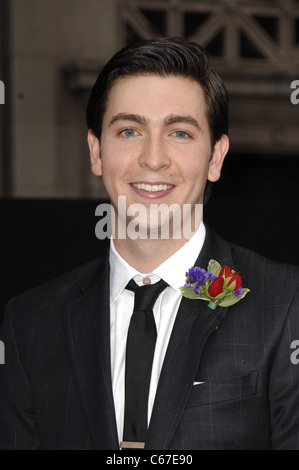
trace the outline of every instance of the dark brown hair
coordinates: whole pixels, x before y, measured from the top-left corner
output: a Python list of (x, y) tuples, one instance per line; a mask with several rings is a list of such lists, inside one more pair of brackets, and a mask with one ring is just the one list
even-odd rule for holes
[(123, 48), (112, 57), (104, 67), (100, 73), (91, 91), (87, 107), (86, 119), (88, 128), (100, 139), (101, 135), (103, 117), (106, 107), (109, 92), (114, 82), (120, 77), (141, 74), (156, 75), (161, 76), (174, 75), (193, 78), (201, 85), (205, 95), (207, 105), (212, 149), (223, 134), (228, 134), (228, 99), (226, 90), (222, 81), (216, 72), (211, 68), (207, 51), (196, 43), (177, 38), (162, 38), (143, 41)]

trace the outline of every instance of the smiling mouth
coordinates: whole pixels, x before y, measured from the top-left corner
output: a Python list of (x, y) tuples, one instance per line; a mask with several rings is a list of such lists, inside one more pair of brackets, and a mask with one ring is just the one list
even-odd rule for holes
[(143, 190), (149, 192), (154, 192), (165, 191), (170, 189), (174, 187), (173, 185), (163, 184), (152, 184), (154, 185), (143, 183), (132, 183), (132, 186), (136, 188), (136, 189)]

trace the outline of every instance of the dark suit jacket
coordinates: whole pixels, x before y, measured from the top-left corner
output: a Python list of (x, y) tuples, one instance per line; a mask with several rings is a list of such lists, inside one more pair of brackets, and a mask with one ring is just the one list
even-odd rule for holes
[[(228, 308), (209, 309), (205, 301), (183, 298), (177, 316), (162, 369), (145, 448), (157, 450), (182, 449), (299, 449), (299, 366), (291, 362), (291, 342), (299, 339), (299, 271), (297, 267), (272, 262), (254, 253), (224, 241), (208, 229), (207, 237), (196, 265), (206, 268), (211, 258), (240, 272), (244, 285), (252, 291), (240, 302)], [(109, 267), (107, 259), (100, 259), (89, 263), (51, 282), (34, 289), (10, 301), (6, 309), (0, 339), (4, 340), (6, 353), (5, 365), (0, 365), (0, 449), (119, 449), (111, 382), (110, 356), (109, 289)], [(193, 382), (205, 382), (196, 386)]]

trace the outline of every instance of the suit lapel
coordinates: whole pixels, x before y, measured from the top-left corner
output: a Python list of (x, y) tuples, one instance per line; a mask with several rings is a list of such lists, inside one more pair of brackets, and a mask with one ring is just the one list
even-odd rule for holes
[[(212, 332), (223, 320), (227, 312), (227, 308), (218, 307), (214, 310), (210, 309), (205, 301), (183, 298), (180, 305), (161, 372), (146, 443), (146, 449), (164, 450), (168, 448), (172, 440), (183, 413), (195, 379), (203, 349), (207, 339)], [(210, 259), (216, 259), (221, 265), (226, 264), (234, 269), (234, 265), (228, 244), (222, 240), (216, 235), (207, 230), (206, 239), (200, 255), (195, 265), (206, 268)]]
[(94, 445), (96, 449), (119, 449), (116, 425), (111, 380), (110, 353), (110, 318), (109, 313), (110, 309), (109, 294), (109, 264), (107, 256), (95, 277), (96, 281), (92, 281), (88, 278), (81, 281), (80, 286), (85, 294), (65, 306), (65, 321), (67, 337), (74, 376)]

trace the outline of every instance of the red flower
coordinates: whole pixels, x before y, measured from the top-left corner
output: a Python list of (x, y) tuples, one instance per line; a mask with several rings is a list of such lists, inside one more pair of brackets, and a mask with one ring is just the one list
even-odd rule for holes
[(208, 293), (209, 293), (211, 297), (215, 297), (221, 293), (222, 293), (223, 289), (223, 285), (224, 281), (223, 277), (221, 277), (219, 276), (216, 280), (211, 283), (208, 289)]
[(242, 280), (240, 274), (237, 272), (235, 272), (231, 277), (228, 283), (227, 284), (227, 288), (231, 283), (232, 285), (232, 282), (236, 281), (236, 284), (233, 290), (235, 291), (239, 289), (240, 288), (242, 284)]
[(223, 265), (219, 274), (219, 277), (224, 275), (224, 277), (225, 279), (231, 275), (232, 269), (229, 267), (225, 265), (224, 266)]

